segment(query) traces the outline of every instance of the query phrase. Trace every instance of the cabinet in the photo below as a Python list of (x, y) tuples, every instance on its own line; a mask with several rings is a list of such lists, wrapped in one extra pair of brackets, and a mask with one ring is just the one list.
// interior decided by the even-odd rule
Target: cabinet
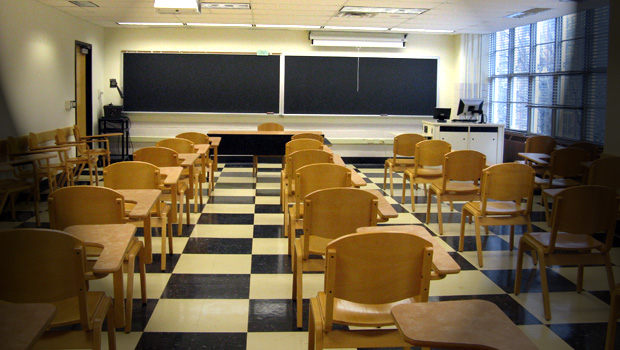
[[(120, 147), (114, 148), (113, 146), (111, 157), (121, 161), (130, 160), (129, 153), (129, 135), (130, 123), (129, 118), (125, 117), (113, 118), (108, 118), (104, 117), (99, 119), (98, 128), (100, 134), (117, 133), (121, 134), (119, 137)], [(114, 143), (110, 140), (110, 148)]]
[(488, 164), (503, 163), (504, 126), (500, 124), (457, 123), (449, 122), (442, 123), (438, 122), (431, 122), (423, 121), (423, 133), (431, 139), (443, 140), (451, 144), (453, 150), (459, 150), (468, 149), (478, 151), (486, 155)]

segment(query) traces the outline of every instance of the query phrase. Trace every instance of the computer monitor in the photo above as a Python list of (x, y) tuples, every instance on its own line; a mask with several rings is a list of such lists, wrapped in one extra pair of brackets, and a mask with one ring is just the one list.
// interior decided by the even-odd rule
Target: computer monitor
[(462, 115), (469, 117), (473, 117), (474, 113), (482, 114), (482, 108), (484, 100), (482, 99), (460, 99), (457, 115), (461, 116)]
[(450, 119), (451, 112), (451, 108), (434, 108), (433, 119), (437, 120), (439, 122), (444, 122), (448, 119)]

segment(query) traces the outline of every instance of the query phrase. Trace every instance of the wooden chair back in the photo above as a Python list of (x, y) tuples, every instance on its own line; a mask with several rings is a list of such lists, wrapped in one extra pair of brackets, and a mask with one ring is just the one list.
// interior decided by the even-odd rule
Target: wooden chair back
[(301, 213), (300, 212), (304, 198), (309, 194), (315, 191), (328, 188), (343, 187), (352, 187), (351, 174), (351, 169), (341, 165), (324, 162), (324, 163), (311, 164), (300, 167), (296, 172), (295, 177), (295, 204), (297, 213)]
[(333, 154), (322, 150), (316, 149), (307, 149), (293, 152), (289, 154), (286, 160), (285, 172), (286, 178), (293, 179), (294, 175), (297, 171), (301, 167), (306, 165), (318, 163), (333, 163)]
[(260, 131), (284, 131), (284, 126), (280, 124), (276, 123), (265, 123), (258, 125), (257, 130)]
[(323, 144), (317, 140), (309, 139), (295, 139), (297, 140), (292, 140), (286, 143), (285, 148), (285, 157), (288, 157), (292, 153), (296, 151), (304, 150), (308, 149), (323, 150)]
[(50, 222), (50, 228), (61, 230), (72, 225), (97, 224), (120, 224), (125, 223), (125, 206), (124, 197), (116, 191), (110, 188), (93, 186), (72, 186), (61, 188), (49, 194), (48, 198)]
[[(92, 321), (88, 317), (87, 288), (85, 279), (86, 269), (85, 247), (84, 242), (77, 238), (61, 231), (45, 229), (13, 229), (0, 231), (0, 270), (3, 286), (0, 290), (0, 300), (18, 303), (52, 303), (65, 307), (69, 305), (79, 306), (79, 310), (68, 314), (66, 310), (60, 308), (52, 326), (80, 323), (84, 329), (88, 330), (92, 328)], [(67, 316), (77, 316), (73, 319)]]
[(541, 135), (531, 136), (526, 139), (525, 144), (525, 153), (538, 153), (551, 154), (554, 150), (556, 146), (556, 142), (554, 138), (549, 136)]
[(525, 209), (526, 214), (531, 212), (533, 197), (533, 193), (535, 174), (535, 170), (528, 165), (516, 163), (501, 163), (486, 168), (483, 172), (481, 187), (482, 215), (486, 216), (486, 208), (488, 200), (505, 201), (510, 201), (515, 203), (520, 207), (525, 199), (527, 206)]
[(596, 160), (591, 163), (588, 176), (588, 185), (596, 185), (605, 186), (617, 191), (620, 189), (620, 157), (608, 157), (602, 158)]
[(442, 166), (444, 161), (444, 156), (451, 151), (451, 146), (448, 142), (441, 140), (427, 140), (416, 143), (415, 147), (415, 158), (414, 173), (418, 171), (420, 167), (435, 166)]
[(393, 158), (396, 163), (397, 156), (406, 157), (413, 157), (415, 154), (415, 148), (418, 143), (426, 140), (426, 138), (419, 134), (408, 133), (406, 134), (396, 135), (398, 136), (394, 137), (393, 152)]
[[(88, 146), (84, 143), (79, 143), (78, 145), (79, 140), (76, 136), (75, 142), (77, 143), (70, 145), (76, 147), (78, 157), (79, 156), (89, 156), (89, 150)], [(55, 140), (56, 144), (59, 145), (67, 144), (69, 141), (66, 134), (65, 129), (56, 129)]]
[(195, 144), (208, 144), (209, 142), (209, 136), (205, 134), (197, 132), (186, 132), (176, 135), (176, 138), (180, 138), (188, 140), (194, 143)]
[(124, 162), (117, 162), (106, 167), (103, 172), (104, 176), (104, 186), (113, 189), (160, 189), (161, 179), (160, 172), (158, 167), (150, 163), (139, 161), (126, 161)]
[(486, 156), (480, 152), (472, 150), (458, 150), (447, 153), (444, 158), (443, 171), (443, 188), (445, 188), (448, 181), (469, 181), (478, 184), (482, 176), (482, 172), (486, 165)]
[(172, 149), (165, 147), (144, 147), (134, 152), (133, 157), (134, 161), (141, 161), (149, 163), (159, 167), (166, 167), (179, 166), (178, 152)]
[(577, 142), (572, 144), (568, 147), (575, 148), (579, 148), (585, 150), (588, 154), (587, 162), (588, 161), (592, 161), (598, 158), (599, 156), (599, 146), (595, 144), (588, 142)]
[(172, 149), (179, 153), (195, 153), (196, 151), (194, 147), (194, 143), (186, 139), (180, 138), (171, 138), (167, 139), (164, 139), (157, 142), (156, 145), (158, 147), (164, 147)]
[(592, 185), (584, 185), (567, 188), (559, 192), (555, 198), (552, 214), (552, 226), (548, 254), (553, 252), (558, 232), (563, 232), (581, 235), (591, 235), (595, 233), (602, 232), (606, 232), (604, 247), (598, 250), (602, 252), (606, 252), (612, 247), (612, 243), (615, 230), (616, 221), (620, 199), (615, 191), (607, 187)]
[[(330, 242), (327, 246), (325, 280), (326, 310), (324, 330), (331, 331), (332, 325), (334, 304), (340, 301), (370, 305), (388, 304), (410, 299), (420, 302), (427, 302), (429, 293), (433, 250), (432, 243), (418, 236), (408, 233), (384, 231), (386, 232), (360, 233), (350, 234)], [(343, 320), (350, 325), (363, 325), (363, 306), (356, 308), (358, 319)]]
[(302, 139), (313, 139), (318, 141), (322, 143), (324, 143), (324, 138), (322, 135), (315, 133), (297, 133), (299, 134), (294, 134), (291, 138), (291, 140)]
[(588, 160), (589, 155), (585, 149), (569, 147), (561, 149), (552, 152), (548, 170), (550, 177), (557, 176), (565, 178), (572, 178), (584, 176), (584, 168), (582, 163)]
[(357, 188), (331, 188), (315, 191), (307, 195), (304, 200), (303, 243), (303, 258), (307, 259), (310, 252), (310, 240), (312, 236), (327, 240), (331, 240), (356, 231), (358, 227), (375, 226), (377, 222), (378, 200), (372, 193)]

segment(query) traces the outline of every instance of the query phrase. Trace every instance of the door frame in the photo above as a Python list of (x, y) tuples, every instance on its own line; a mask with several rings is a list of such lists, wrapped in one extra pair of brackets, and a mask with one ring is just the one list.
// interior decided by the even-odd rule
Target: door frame
[[(93, 110), (92, 77), (92, 44), (87, 43), (76, 40), (74, 48), (84, 48), (89, 52), (85, 54), (86, 62), (85, 73), (86, 77), (85, 92), (86, 97), (85, 99), (86, 107), (85, 109), (86, 135), (93, 135)], [(74, 52), (74, 78), (77, 78), (77, 59)], [(76, 107), (75, 112), (75, 124), (78, 125), (78, 111)], [(74, 79), (75, 95), (77, 101), (77, 85)]]

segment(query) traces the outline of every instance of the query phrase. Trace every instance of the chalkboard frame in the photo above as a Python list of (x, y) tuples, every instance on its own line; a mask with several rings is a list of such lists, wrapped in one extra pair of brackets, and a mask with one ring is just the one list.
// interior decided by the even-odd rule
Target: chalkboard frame
[[(185, 115), (189, 114), (200, 115), (220, 115), (224, 114), (229, 115), (261, 115), (272, 114), (284, 116), (291, 116), (326, 117), (330, 116), (347, 117), (375, 117), (379, 116), (400, 117), (427, 117), (432, 114), (432, 107), (422, 112), (412, 113), (393, 113), (387, 112), (365, 113), (311, 112), (291, 113), (287, 105), (286, 80), (287, 58), (292, 57), (300, 57), (312, 59), (319, 58), (354, 60), (370, 60), (374, 59), (387, 60), (397, 60), (401, 62), (432, 61), (434, 64), (434, 69), (430, 72), (433, 79), (430, 89), (425, 85), (430, 92), (431, 104), (433, 108), (437, 105), (439, 98), (439, 57), (433, 56), (416, 57), (401, 55), (392, 55), (380, 56), (376, 54), (364, 54), (360, 55), (341, 53), (295, 53), (279, 54), (272, 54), (279, 58), (278, 83), (278, 99), (277, 103), (278, 107), (266, 112), (258, 111), (196, 111), (160, 110), (156, 111), (142, 110), (126, 110), (125, 113), (130, 114), (178, 114)], [(132, 51), (123, 51), (123, 58), (126, 53), (154, 54), (161, 53), (176, 55), (182, 54), (227, 55), (243, 55), (248, 56), (252, 55), (256, 56), (256, 53), (225, 53), (203, 52), (166, 52)], [(126, 70), (123, 66), (123, 74)]]

